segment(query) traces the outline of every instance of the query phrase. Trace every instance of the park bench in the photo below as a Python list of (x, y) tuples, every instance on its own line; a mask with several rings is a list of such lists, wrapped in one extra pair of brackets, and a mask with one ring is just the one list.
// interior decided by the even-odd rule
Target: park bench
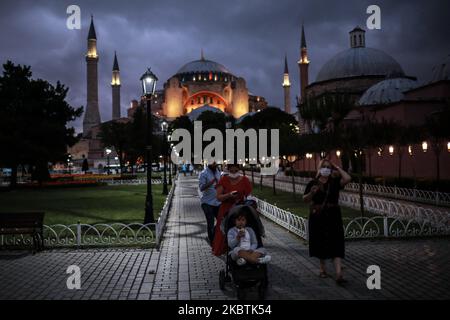
[[(38, 251), (43, 250), (44, 246), (43, 239), (43, 228), (44, 212), (33, 212), (1, 213), (0, 211), (0, 236), (19, 235), (31, 235), (33, 240), (33, 245), (34, 251)], [(2, 247), (6, 242), (7, 241), (2, 241)]]

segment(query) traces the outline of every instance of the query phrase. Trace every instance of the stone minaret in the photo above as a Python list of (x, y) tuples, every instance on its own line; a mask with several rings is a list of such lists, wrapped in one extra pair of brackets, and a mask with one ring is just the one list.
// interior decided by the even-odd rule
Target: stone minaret
[(83, 124), (83, 136), (87, 136), (93, 126), (99, 125), (101, 122), (99, 110), (98, 95), (98, 63), (99, 59), (97, 51), (97, 41), (93, 18), (91, 16), (91, 23), (88, 38), (88, 49), (86, 57), (87, 67), (87, 102)]
[(304, 26), (302, 25), (301, 47), (300, 50), (300, 58), (298, 62), (299, 67), (300, 71), (300, 86), (301, 100), (302, 102), (305, 98), (305, 89), (306, 87), (309, 83), (309, 78), (308, 74), (309, 62), (307, 54), (306, 38), (305, 37)]
[(120, 110), (120, 89), (121, 85), (120, 80), (120, 71), (116, 53), (115, 53), (113, 69), (112, 76), (112, 80), (111, 84), (112, 88), (112, 118), (113, 120), (118, 119), (121, 117)]
[(285, 55), (285, 65), (284, 70), (283, 83), (282, 85), (284, 89), (284, 111), (289, 114), (291, 114), (291, 110), (290, 93), (290, 88), (291, 84), (290, 83), (288, 67), (287, 60), (287, 55)]

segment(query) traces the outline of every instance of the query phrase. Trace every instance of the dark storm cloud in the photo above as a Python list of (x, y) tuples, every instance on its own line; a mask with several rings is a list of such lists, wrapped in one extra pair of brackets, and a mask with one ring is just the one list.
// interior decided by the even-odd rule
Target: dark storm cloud
[[(450, 18), (448, 1), (305, 1), (283, 0), (273, 1), (251, 0), (213, 1), (137, 1), (2, 1), (0, 3), (0, 61), (12, 60), (16, 63), (31, 65), (35, 76), (55, 82), (59, 80), (70, 87), (69, 100), (75, 106), (85, 105), (86, 93), (84, 57), (90, 14), (94, 14), (100, 55), (99, 72), (100, 103), (102, 119), (107, 121), (111, 116), (111, 94), (110, 83), (114, 49), (118, 52), (122, 81), (122, 115), (126, 112), (129, 102), (140, 95), (139, 77), (149, 65), (161, 80), (159, 87), (185, 63), (199, 58), (201, 49), (204, 49), (206, 58), (222, 63), (235, 74), (246, 78), (249, 90), (254, 94), (265, 96), (271, 105), (282, 106), (282, 90), (281, 86), (284, 54), (287, 52), (292, 85), (291, 92), (293, 101), (299, 90), (297, 61), (299, 56), (300, 24), (304, 20), (310, 60), (310, 81), (314, 81), (321, 66), (335, 54), (349, 47), (348, 32), (356, 25), (364, 26), (367, 18), (366, 9), (371, 4), (380, 5), (382, 12), (382, 29), (378, 31), (368, 31), (366, 39), (367, 45), (384, 50), (398, 60), (407, 74), (416, 76), (423, 81), (427, 81), (431, 67), (443, 59), (450, 51), (448, 22)], [(76, 31), (66, 29), (66, 7), (72, 4), (80, 5), (82, 13), (82, 30)], [(77, 128), (81, 128), (79, 119), (75, 124)]]

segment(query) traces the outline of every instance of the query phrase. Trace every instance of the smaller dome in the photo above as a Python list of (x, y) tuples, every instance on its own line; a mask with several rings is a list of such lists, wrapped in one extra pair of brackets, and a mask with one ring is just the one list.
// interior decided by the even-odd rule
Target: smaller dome
[(204, 105), (204, 106), (197, 108), (192, 111), (188, 114), (187, 115), (191, 121), (193, 121), (197, 120), (202, 113), (206, 111), (209, 111), (218, 113), (222, 113), (224, 112), (215, 107), (213, 107), (209, 105)]
[(443, 62), (437, 65), (432, 68), (432, 75), (431, 82), (435, 82), (443, 80), (450, 80), (450, 53)]
[(404, 92), (417, 87), (417, 82), (413, 80), (406, 78), (391, 78), (379, 82), (368, 89), (361, 97), (358, 104), (362, 106), (369, 105), (387, 104), (389, 103), (401, 101), (404, 97)]
[(403, 70), (398, 62), (388, 54), (383, 51), (376, 49), (364, 47), (352, 47), (336, 55), (323, 65), (318, 74), (316, 80), (317, 82), (336, 79), (360, 76), (386, 76), (392, 74), (397, 74), (404, 75)]

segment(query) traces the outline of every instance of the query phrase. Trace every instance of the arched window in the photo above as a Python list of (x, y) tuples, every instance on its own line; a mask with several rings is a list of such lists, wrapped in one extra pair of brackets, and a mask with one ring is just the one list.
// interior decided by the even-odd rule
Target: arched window
[(362, 42), (362, 35), (359, 35), (359, 44), (361, 47), (363, 43)]

